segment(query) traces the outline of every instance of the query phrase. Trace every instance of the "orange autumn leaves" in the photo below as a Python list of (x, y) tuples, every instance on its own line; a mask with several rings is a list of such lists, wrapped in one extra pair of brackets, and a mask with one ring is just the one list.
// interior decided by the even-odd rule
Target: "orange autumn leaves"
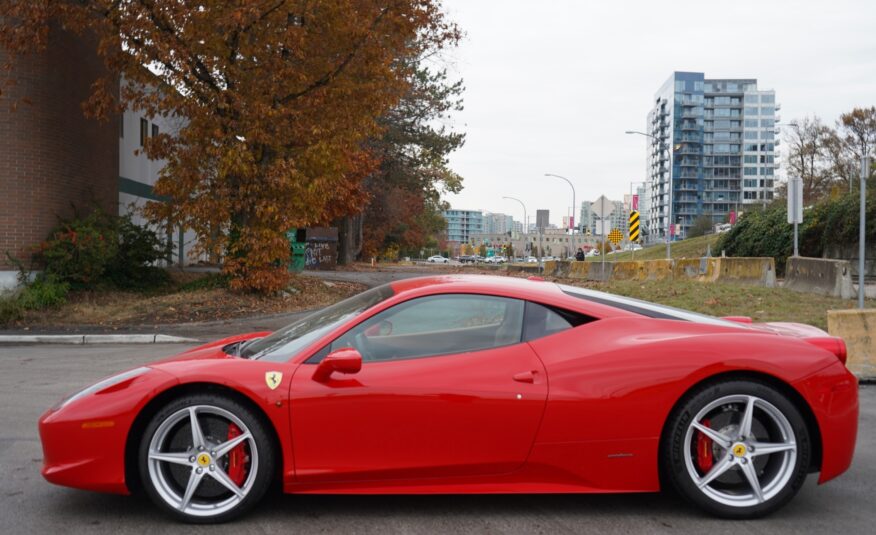
[[(149, 206), (150, 217), (196, 230), (201, 248), (223, 255), (235, 289), (271, 292), (287, 284), (288, 243), (284, 235), (288, 228), (320, 224), (361, 210), (367, 200), (361, 181), (381, 163), (367, 148), (366, 141), (382, 134), (377, 120), (395, 105), (408, 87), (409, 73), (403, 58), (430, 53), (456, 43), (460, 31), (444, 17), (439, 0), (313, 0), (309, 1), (253, 0), (200, 3), (157, 1), (119, 2), (105, 1), (63, 2), (12, 0), (0, 3), (0, 45), (13, 53), (27, 53), (45, 46), (47, 32), (61, 28), (96, 38), (97, 49), (108, 68), (105, 80), (95, 80), (93, 96), (84, 104), (89, 115), (108, 118), (127, 105), (146, 115), (178, 118), (178, 128), (149, 139), (144, 149), (150, 157), (167, 161), (155, 190), (173, 201)], [(114, 91), (119, 75), (125, 80), (121, 91)]]

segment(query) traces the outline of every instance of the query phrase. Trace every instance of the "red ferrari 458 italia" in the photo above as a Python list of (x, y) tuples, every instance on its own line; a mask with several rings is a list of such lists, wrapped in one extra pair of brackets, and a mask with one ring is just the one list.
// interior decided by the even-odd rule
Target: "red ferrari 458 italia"
[(177, 356), (111, 376), (61, 401), (38, 421), (44, 453), (43, 476), (54, 484), (113, 493), (145, 492), (159, 507), (188, 522), (220, 522), (250, 511), (275, 480), (289, 493), (579, 493), (652, 492), (667, 484), (703, 509), (722, 517), (749, 518), (773, 512), (794, 497), (809, 473), (818, 472), (822, 484), (848, 469), (854, 450), (858, 416), (857, 379), (846, 370), (844, 342), (810, 326), (784, 323), (754, 324), (745, 318), (718, 318), (595, 291), (536, 280), (478, 276), (439, 276), (399, 281), (373, 289), (313, 313), (276, 332), (246, 334), (204, 345)]

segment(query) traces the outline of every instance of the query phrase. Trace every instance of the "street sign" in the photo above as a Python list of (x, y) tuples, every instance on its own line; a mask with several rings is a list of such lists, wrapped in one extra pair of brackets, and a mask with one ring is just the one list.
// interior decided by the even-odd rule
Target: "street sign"
[(630, 212), (629, 223), (629, 238), (630, 242), (637, 242), (639, 238), (640, 228), (640, 217), (639, 212), (634, 210)]
[(614, 210), (614, 203), (608, 199), (603, 195), (598, 198), (595, 202), (591, 203), (591, 209), (593, 214), (597, 217), (601, 219), (609, 217)]
[(637, 194), (633, 194), (632, 197), (632, 203), (631, 209), (634, 211), (638, 211), (639, 207), (638, 205), (639, 203), (639, 195)]
[(801, 177), (790, 177), (788, 180), (787, 211), (789, 224), (803, 224), (803, 183)]
[(618, 229), (614, 229), (608, 234), (608, 238), (615, 246), (622, 242), (623, 238), (623, 233)]

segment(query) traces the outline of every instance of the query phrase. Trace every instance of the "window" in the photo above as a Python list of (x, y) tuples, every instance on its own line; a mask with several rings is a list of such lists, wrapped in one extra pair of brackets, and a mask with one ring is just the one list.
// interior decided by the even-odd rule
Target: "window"
[(761, 98), (761, 103), (770, 104), (776, 103), (775, 102), (775, 95), (762, 95)]
[(521, 343), (524, 309), (524, 301), (484, 295), (455, 294), (423, 297), (404, 302), (378, 314), (353, 328), (331, 343), (331, 352), (344, 347), (354, 347), (360, 352), (364, 362), (395, 360), (426, 357), (482, 350)]
[(758, 163), (758, 159), (757, 155), (745, 155), (744, 158), (744, 163), (750, 163), (754, 164)]
[(759, 126), (767, 128), (771, 128), (775, 126), (775, 120), (773, 119), (762, 119)]
[(588, 322), (594, 319), (571, 312), (530, 302), (527, 302), (525, 306), (524, 328), (523, 341), (530, 341), (560, 332)]
[(758, 115), (758, 108), (754, 107), (745, 107), (744, 110), (744, 115), (747, 116), (754, 116)]
[(745, 167), (744, 170), (744, 175), (747, 176), (756, 176), (757, 174), (757, 168), (755, 167)]
[(149, 130), (148, 128), (149, 124), (147, 120), (141, 117), (140, 122), (140, 146), (144, 146), (149, 134)]
[(760, 114), (770, 116), (775, 115), (775, 108), (773, 107), (761, 107), (760, 110)]
[(758, 127), (759, 124), (757, 119), (745, 119), (744, 124), (745, 128), (754, 128)]
[(694, 81), (694, 91), (703, 91), (704, 82), (702, 81)]
[(758, 131), (752, 130), (748, 130), (744, 132), (744, 138), (748, 140), (754, 140), (758, 139)]
[(159, 132), (159, 127), (158, 125), (153, 123), (152, 125), (151, 132), (152, 137), (154, 137), (158, 136)]
[(366, 291), (308, 315), (273, 333), (267, 337), (256, 339), (242, 347), (240, 353), (241, 357), (273, 361), (285, 361), (310, 344), (350, 319), (390, 297), (394, 294), (390, 285), (386, 284)]
[(757, 94), (746, 94), (744, 97), (744, 102), (747, 103), (752, 103), (757, 104), (759, 99)]

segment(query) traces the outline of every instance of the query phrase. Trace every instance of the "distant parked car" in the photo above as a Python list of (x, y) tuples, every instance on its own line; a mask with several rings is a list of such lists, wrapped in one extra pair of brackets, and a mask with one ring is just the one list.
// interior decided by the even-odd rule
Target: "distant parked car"
[(431, 263), (448, 263), (449, 259), (444, 257), (440, 255), (434, 255), (430, 257), (429, 256), (428, 261)]
[(538, 259), (536, 257), (530, 256), (526, 258), (526, 262), (529, 263), (537, 263), (538, 261)]
[(506, 259), (502, 256), (492, 256), (494, 257), (489, 257), (484, 260), (487, 263), (502, 263), (506, 262)]

